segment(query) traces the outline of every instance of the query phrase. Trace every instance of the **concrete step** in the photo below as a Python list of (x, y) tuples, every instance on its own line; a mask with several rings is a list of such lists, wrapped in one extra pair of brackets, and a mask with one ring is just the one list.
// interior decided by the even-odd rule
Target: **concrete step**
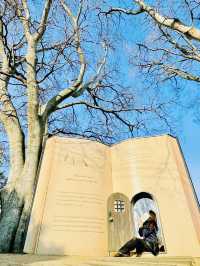
[(166, 264), (162, 263), (152, 263), (148, 262), (144, 263), (139, 263), (139, 262), (137, 263), (133, 261), (132, 262), (130, 261), (113, 262), (97, 261), (91, 261), (87, 263), (80, 264), (77, 266), (118, 266), (116, 265), (123, 266), (128, 266), (132, 265), (137, 266), (153, 266), (157, 265), (162, 266), (182, 266), (182, 265), (170, 263)]
[(106, 257), (91, 257), (69, 256), (51, 256), (29, 255), (20, 255), (4, 254), (0, 254), (0, 266), (132, 266), (191, 266), (200, 266), (200, 258), (186, 257), (166, 257), (162, 256), (154, 257), (147, 257), (143, 256), (139, 258), (133, 257), (124, 258)]
[(89, 261), (85, 263), (82, 263), (78, 266), (128, 266), (132, 265), (137, 266), (194, 266), (198, 265), (194, 259), (195, 258), (188, 257), (164, 258), (158, 258), (160, 257), (152, 258), (127, 258), (123, 257), (123, 258), (103, 257), (105, 258), (101, 258), (94, 260)]
[[(77, 265), (78, 266), (114, 266), (117, 265), (113, 262), (114, 263), (96, 262), (88, 262), (90, 263), (86, 263)], [(137, 266), (141, 266), (141, 264), (137, 263), (139, 264), (131, 263), (133, 264), (128, 263), (128, 265), (126, 262), (122, 262), (118, 265), (123, 266), (131, 266), (129, 265)], [(167, 264), (167, 266), (178, 266), (180, 265), (174, 264)], [(147, 263), (143, 265), (147, 266), (152, 266), (152, 264), (150, 263)], [(161, 266), (160, 265), (162, 266), (164, 264), (157, 264), (157, 265)], [(155, 265), (154, 263), (153, 265)], [(166, 266), (165, 264), (164, 266)]]

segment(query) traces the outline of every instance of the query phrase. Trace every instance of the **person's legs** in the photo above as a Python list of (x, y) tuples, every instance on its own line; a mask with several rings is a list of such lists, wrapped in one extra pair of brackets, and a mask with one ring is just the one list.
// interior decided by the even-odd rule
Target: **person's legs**
[(136, 244), (135, 242), (136, 248), (136, 252), (137, 256), (141, 256), (141, 255), (145, 250), (145, 243), (143, 239), (136, 239)]
[(145, 244), (144, 240), (138, 238), (134, 238), (132, 239), (127, 242), (121, 247), (116, 255), (115, 255), (116, 257), (121, 256), (130, 256), (130, 251), (134, 251), (132, 250), (136, 249), (136, 252), (138, 256), (142, 254), (142, 253), (145, 249)]
[(130, 251), (134, 250), (136, 247), (137, 238), (133, 238), (127, 242), (120, 248), (118, 252), (122, 254), (125, 254), (130, 255)]

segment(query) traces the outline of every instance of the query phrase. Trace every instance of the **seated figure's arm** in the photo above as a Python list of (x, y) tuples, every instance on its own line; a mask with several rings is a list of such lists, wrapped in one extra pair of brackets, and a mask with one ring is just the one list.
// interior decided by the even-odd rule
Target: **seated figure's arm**
[(138, 232), (139, 232), (140, 237), (143, 237), (143, 233), (144, 229), (143, 227), (144, 226), (140, 227)]

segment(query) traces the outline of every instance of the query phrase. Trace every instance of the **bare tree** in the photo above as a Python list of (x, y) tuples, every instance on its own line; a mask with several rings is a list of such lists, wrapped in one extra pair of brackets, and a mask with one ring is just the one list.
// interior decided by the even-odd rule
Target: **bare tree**
[(200, 54), (200, 32), (199, 23), (200, 19), (199, 15), (200, 7), (199, 1), (191, 0), (169, 1), (152, 1), (150, 6), (147, 1), (139, 0), (125, 2), (130, 6), (112, 7), (104, 13), (108, 18), (111, 16), (119, 16), (124, 17), (127, 15), (130, 22), (134, 23), (133, 17), (140, 16), (140, 22), (136, 25), (141, 31), (146, 29), (146, 39), (138, 43), (137, 44), (137, 50), (133, 53), (131, 62), (138, 66), (143, 76), (145, 73), (149, 80), (153, 78), (155, 82), (169, 82), (177, 87), (180, 86), (180, 80), (183, 87), (184, 81), (194, 82), (194, 86), (199, 86), (200, 78), (199, 72)]
[(101, 24), (98, 18), (98, 8), (100, 4), (95, 1), (83, 0), (77, 1), (53, 0), (36, 1), (34, 6), (33, 2), (25, 0), (2, 0), (0, 4), (0, 121), (9, 144), (9, 183), (1, 192), (0, 241), (0, 251), (5, 252), (13, 251), (17, 252), (22, 251), (35, 190), (38, 165), (44, 138), (48, 132), (52, 134), (63, 134), (84, 136), (103, 141), (111, 142), (117, 133), (113, 133), (113, 128), (126, 129), (133, 135), (140, 129), (147, 130), (145, 120), (154, 118), (161, 119), (167, 123), (165, 115), (165, 108), (170, 102), (162, 103), (154, 99), (145, 102), (137, 101), (133, 89), (123, 86), (117, 78), (119, 74), (118, 70), (111, 60), (114, 53), (112, 41), (108, 28)]

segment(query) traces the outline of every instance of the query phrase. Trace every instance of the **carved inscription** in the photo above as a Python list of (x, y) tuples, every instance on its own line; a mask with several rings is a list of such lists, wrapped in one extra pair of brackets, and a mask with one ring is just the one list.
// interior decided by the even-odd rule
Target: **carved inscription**
[[(69, 192), (64, 190), (60, 190), (55, 193), (55, 198), (56, 210), (60, 207), (65, 211), (63, 213), (55, 214), (53, 219), (52, 228), (53, 231), (74, 232), (91, 232), (100, 234), (104, 233), (105, 218), (102, 218), (102, 209), (105, 204), (103, 199), (101, 195), (95, 193), (77, 192)], [(72, 216), (72, 209), (74, 214)], [(92, 211), (88, 213), (88, 210)]]
[(57, 152), (57, 154), (60, 159), (60, 163), (64, 163), (66, 167), (68, 166), (72, 167), (77, 166), (81, 168), (88, 168), (95, 169), (93, 168), (103, 169), (105, 165), (105, 152), (99, 151), (99, 148), (92, 152), (91, 153), (89, 147), (85, 144), (84, 146), (83, 144), (81, 149), (77, 149), (77, 145), (72, 146), (68, 146), (60, 148)]
[(56, 195), (56, 204), (59, 205), (64, 205), (69, 206), (67, 205), (85, 206), (87, 209), (88, 205), (103, 205), (103, 201), (102, 197), (101, 197), (96, 194), (86, 193), (76, 192), (72, 192), (59, 191)]
[(100, 234), (104, 233), (104, 229), (103, 224), (104, 226), (104, 220), (101, 218), (97, 218), (92, 216), (88, 217), (74, 216), (56, 216), (54, 219), (53, 223), (52, 228), (54, 231), (62, 231), (81, 232), (85, 232), (102, 233)]
[(72, 177), (66, 177), (65, 180), (66, 182), (70, 181), (75, 182), (79, 182), (92, 183), (96, 184), (98, 181), (96, 177), (94, 175), (92, 176), (84, 175), (76, 174)]

